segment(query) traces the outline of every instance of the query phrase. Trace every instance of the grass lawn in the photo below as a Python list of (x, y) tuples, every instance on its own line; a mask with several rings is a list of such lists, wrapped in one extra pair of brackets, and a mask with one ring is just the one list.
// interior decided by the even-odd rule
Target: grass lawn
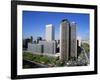
[(64, 66), (64, 64), (60, 61), (58, 57), (54, 57), (50, 56), (42, 55), (33, 54), (29, 52), (23, 52), (23, 59), (24, 59), (32, 61), (46, 65), (47, 65), (51, 67), (62, 66)]

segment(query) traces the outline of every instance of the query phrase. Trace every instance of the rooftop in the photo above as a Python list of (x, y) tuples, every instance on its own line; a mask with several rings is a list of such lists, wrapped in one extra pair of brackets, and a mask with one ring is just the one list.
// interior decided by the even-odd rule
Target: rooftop
[(64, 19), (60, 22), (65, 22), (65, 21), (69, 22), (68, 19)]

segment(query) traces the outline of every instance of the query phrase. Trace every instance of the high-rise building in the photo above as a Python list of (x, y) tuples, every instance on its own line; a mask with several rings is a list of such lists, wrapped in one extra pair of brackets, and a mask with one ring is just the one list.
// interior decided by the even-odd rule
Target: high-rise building
[(46, 36), (45, 34), (46, 40), (46, 41), (50, 41), (54, 40), (54, 26), (52, 24), (48, 24), (47, 26), (46, 24), (46, 34), (45, 32)]
[(41, 41), (42, 41), (42, 37), (37, 37), (37, 40), (36, 40), (38, 44), (40, 40)]
[(75, 22), (71, 22), (70, 25), (70, 58), (72, 59), (76, 59), (77, 57), (77, 46), (76, 33), (76, 23)]
[(30, 42), (33, 43), (33, 38), (34, 37), (30, 36)]
[(69, 60), (69, 47), (70, 49), (69, 44), (69, 33), (70, 29), (69, 31), (70, 28), (70, 24), (68, 20), (66, 19), (65, 19), (61, 21), (60, 28), (60, 52), (61, 56), (60, 57), (62, 61), (66, 61)]

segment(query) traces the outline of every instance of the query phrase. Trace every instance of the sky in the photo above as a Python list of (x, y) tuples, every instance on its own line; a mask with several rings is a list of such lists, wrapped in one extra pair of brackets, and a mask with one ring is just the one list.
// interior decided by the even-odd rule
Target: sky
[(55, 39), (59, 39), (60, 25), (60, 24), (63, 19), (67, 19), (71, 22), (74, 22), (72, 21), (76, 22), (77, 33), (77, 37), (79, 37), (84, 40), (89, 39), (90, 27), (89, 18), (89, 14), (77, 13), (70, 13), (54, 12), (44, 12), (28, 11), (23, 11), (22, 21), (23, 23), (22, 22), (23, 34), (23, 38), (30, 38), (28, 37), (33, 36), (33, 39), (36, 39), (38, 37), (43, 37), (41, 38), (45, 39), (45, 26), (48, 24), (53, 24), (55, 29)]

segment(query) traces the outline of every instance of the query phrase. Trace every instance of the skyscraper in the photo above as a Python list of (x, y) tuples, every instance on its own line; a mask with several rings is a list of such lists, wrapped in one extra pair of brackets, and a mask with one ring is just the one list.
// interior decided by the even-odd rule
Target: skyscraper
[(66, 19), (65, 19), (61, 21), (60, 28), (60, 48), (61, 60), (63, 61), (67, 61), (69, 58), (69, 34), (70, 24), (68, 20)]
[(71, 46), (70, 51), (70, 58), (75, 59), (77, 58), (77, 46), (76, 33), (76, 23), (75, 22), (71, 22), (70, 25), (70, 48)]
[(54, 40), (54, 26), (52, 24), (48, 24), (47, 26), (46, 24), (46, 35), (45, 36), (47, 41), (51, 41)]

